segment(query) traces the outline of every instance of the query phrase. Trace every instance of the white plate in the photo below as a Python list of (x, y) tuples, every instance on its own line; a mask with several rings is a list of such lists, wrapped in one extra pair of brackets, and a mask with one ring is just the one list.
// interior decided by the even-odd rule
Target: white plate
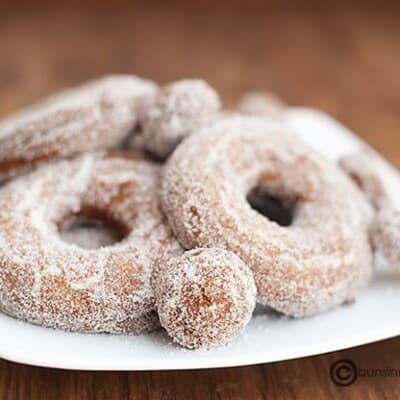
[[(185, 369), (238, 366), (284, 360), (313, 355), (360, 345), (400, 335), (400, 320), (395, 316), (400, 306), (400, 274), (383, 267), (379, 267), (371, 285), (362, 291), (354, 304), (341, 307), (318, 316), (297, 320), (279, 316), (265, 309), (258, 310), (243, 335), (228, 346), (210, 351), (191, 351), (182, 349), (171, 343), (162, 331), (150, 335), (134, 336), (88, 335), (62, 332), (30, 325), (0, 314), (0, 356), (10, 360), (33, 365), (73, 369), (108, 370), (142, 370)], [(306, 109), (290, 109), (286, 114), (286, 123), (310, 144), (332, 160), (356, 148), (362, 143), (343, 127), (331, 118), (319, 112)]]

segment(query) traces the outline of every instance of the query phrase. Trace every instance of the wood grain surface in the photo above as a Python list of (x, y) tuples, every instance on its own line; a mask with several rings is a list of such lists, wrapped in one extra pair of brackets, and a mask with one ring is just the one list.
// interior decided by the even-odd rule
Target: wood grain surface
[[(346, 124), (400, 167), (400, 11), (395, 3), (363, 3), (362, 8), (347, 2), (326, 5), (318, 3), (301, 8), (295, 3), (240, 2), (206, 3), (163, 2), (126, 6), (123, 2), (94, 4), (83, 7), (77, 2), (69, 6), (27, 1), (18, 5), (10, 1), (0, 4), (0, 116), (58, 89), (106, 73), (133, 73), (162, 82), (184, 77), (203, 77), (218, 89), (227, 105), (233, 105), (243, 91), (257, 89), (273, 91), (292, 105), (312, 106), (325, 110)], [(57, 370), (24, 366), (0, 360), (0, 400), (73, 400), (212, 399), (400, 399), (400, 376), (359, 378), (352, 386), (340, 387), (331, 382), (329, 374), (331, 364), (340, 359), (351, 359), (358, 367), (367, 369), (400, 368), (400, 341), (395, 339), (331, 354), (274, 364), (213, 370), (157, 372), (85, 372)], [(396, 315), (394, 310), (381, 310)], [(337, 335), (347, 335), (342, 330)]]

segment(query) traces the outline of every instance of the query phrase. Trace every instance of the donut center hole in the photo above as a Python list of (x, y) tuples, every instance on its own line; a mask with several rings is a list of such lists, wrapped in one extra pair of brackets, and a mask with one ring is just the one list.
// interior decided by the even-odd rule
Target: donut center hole
[(102, 213), (96, 213), (96, 215), (91, 215), (77, 214), (67, 217), (59, 226), (59, 233), (62, 240), (67, 243), (76, 245), (85, 249), (94, 249), (111, 246), (122, 241), (128, 234), (127, 229), (121, 224), (113, 220)]
[(266, 191), (259, 188), (254, 188), (249, 192), (247, 196), (247, 200), (251, 207), (260, 214), (264, 216), (270, 220), (275, 222), (281, 226), (286, 227), (291, 225), (293, 221), (294, 215), (294, 207), (287, 200), (268, 194)]

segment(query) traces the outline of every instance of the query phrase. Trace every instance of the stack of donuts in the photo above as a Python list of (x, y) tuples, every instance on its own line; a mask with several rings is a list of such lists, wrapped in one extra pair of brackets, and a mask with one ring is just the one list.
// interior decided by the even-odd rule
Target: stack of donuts
[[(223, 110), (217, 92), (201, 79), (182, 80), (160, 87), (151, 81), (125, 75), (105, 77), (59, 93), (0, 121), (0, 265), (0, 310), (13, 317), (43, 326), (77, 332), (140, 334), (163, 327), (175, 342), (190, 349), (217, 347), (231, 341), (245, 329), (257, 302), (268, 306), (285, 315), (300, 318), (320, 313), (354, 299), (360, 289), (367, 285), (372, 273), (373, 244), (395, 263), (400, 262), (400, 253), (395, 244), (400, 223), (400, 214), (386, 204), (389, 197), (368, 157), (379, 157), (364, 151), (345, 158), (337, 165), (317, 154), (286, 128), (281, 117), (285, 106), (278, 98), (262, 93), (250, 93), (243, 98), (236, 110)], [(78, 221), (93, 221), (112, 228), (114, 239), (82, 225), (77, 228)]]

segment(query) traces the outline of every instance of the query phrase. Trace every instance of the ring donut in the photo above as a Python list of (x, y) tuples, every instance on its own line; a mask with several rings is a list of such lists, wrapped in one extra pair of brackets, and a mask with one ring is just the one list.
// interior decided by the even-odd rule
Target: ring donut
[[(155, 301), (150, 285), (151, 270), (168, 258), (182, 253), (180, 248), (159, 208), (157, 192), (159, 172), (159, 166), (139, 157), (114, 154), (90, 153), (71, 161), (61, 161), (41, 167), (36, 171), (12, 181), (2, 189), (0, 200), (0, 309), (7, 314), (32, 323), (72, 331), (93, 332), (128, 333), (136, 334), (154, 329), (159, 323), (154, 309)], [(92, 218), (109, 222), (116, 228), (121, 238), (119, 243), (97, 249), (86, 249), (62, 241), (58, 233), (60, 224), (72, 216)]]
[[(238, 116), (218, 120), (199, 130), (179, 146), (164, 167), (161, 192), (162, 206), (179, 241), (186, 249), (219, 246), (235, 252), (253, 271), (258, 291), (258, 300), (287, 315), (300, 317), (317, 313), (340, 304), (353, 297), (359, 289), (369, 281), (372, 268), (372, 252), (368, 240), (367, 227), (374, 213), (362, 193), (340, 169), (316, 154), (298, 139), (275, 124), (262, 118)], [(284, 227), (266, 218), (251, 207), (246, 197), (254, 189), (259, 189), (271, 196), (281, 199), (292, 208), (293, 221), (290, 226)]]
[(39, 103), (8, 117), (0, 122), (0, 180), (23, 172), (45, 161), (56, 158), (72, 156), (92, 150), (115, 147), (119, 145), (136, 124), (138, 111), (144, 98), (154, 95), (156, 91), (156, 85), (149, 81), (127, 75), (116, 75), (94, 80), (77, 87), (63, 91)]
[(400, 249), (399, 245), (400, 241), (400, 209), (384, 208), (378, 212), (371, 228), (371, 236), (374, 247), (385, 256), (387, 260), (395, 266), (400, 267)]
[(387, 161), (383, 157), (370, 147), (363, 145), (356, 151), (345, 155), (339, 161), (339, 166), (350, 176), (357, 186), (361, 189), (376, 211), (387, 208), (396, 208), (400, 207), (400, 181), (398, 171)]

